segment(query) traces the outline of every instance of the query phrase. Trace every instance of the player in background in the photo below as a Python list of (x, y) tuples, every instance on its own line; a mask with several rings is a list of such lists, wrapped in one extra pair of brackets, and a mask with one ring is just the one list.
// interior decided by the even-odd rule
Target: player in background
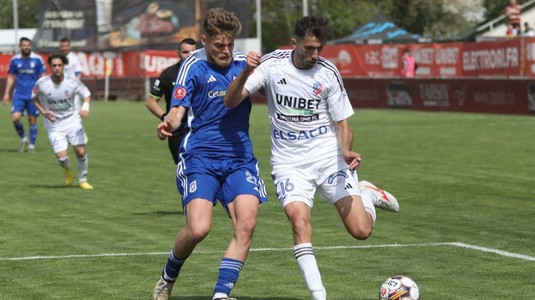
[[(46, 68), (43, 60), (41, 56), (32, 52), (32, 41), (25, 37), (21, 37), (19, 43), (20, 53), (12, 57), (9, 63), (9, 67), (5, 90), (2, 101), (4, 105), (12, 99), (11, 114), (11, 119), (17, 133), (21, 139), (20, 148), (20, 152), (26, 151), (26, 146), (30, 152), (35, 152), (35, 144), (38, 132), (37, 119), (39, 113), (32, 102), (31, 97), (32, 89), (37, 80), (46, 73)], [(29, 128), (29, 140), (26, 135), (21, 119), (25, 111), (28, 116)], [(13, 93), (10, 92), (15, 85)]]
[[(84, 137), (84, 129), (82, 125), (82, 119), (86, 119), (89, 115), (89, 110), (91, 98), (90, 90), (79, 80), (75, 78), (64, 74), (64, 68), (68, 63), (68, 59), (62, 54), (51, 54), (47, 61), (51, 70), (51, 74), (41, 78), (36, 83), (32, 92), (32, 99), (36, 107), (44, 117), (44, 125), (48, 133), (48, 138), (60, 166), (64, 169), (65, 181), (66, 185), (71, 185), (73, 181), (68, 154), (68, 145), (71, 144), (78, 160), (78, 176), (79, 184), (82, 189), (93, 189), (93, 186), (87, 182), (88, 166), (88, 157), (85, 146)], [(75, 103), (75, 95), (79, 95), (84, 101), (80, 109), (76, 108)]]
[(81, 81), (82, 73), (82, 69), (80, 61), (77, 55), (71, 51), (71, 40), (65, 37), (60, 40), (60, 51), (68, 60), (68, 65), (65, 66), (64, 70), (65, 74), (76, 78)]
[(177, 187), (182, 197), (182, 204), (185, 215), (185, 226), (179, 232), (162, 273), (153, 290), (153, 299), (169, 299), (171, 291), (183, 265), (195, 248), (210, 233), (214, 206), (219, 201), (228, 213), (233, 225), (230, 242), (220, 263), (218, 278), (215, 285), (212, 299), (225, 300), (229, 297), (248, 255), (260, 204), (267, 201), (264, 184), (259, 175), (259, 164), (253, 153), (252, 143), (249, 136), (249, 118), (252, 105), (249, 98), (234, 108), (224, 107), (223, 97), (230, 81), (242, 71), (246, 63), (246, 53), (233, 52), (235, 39), (241, 31), (241, 24), (234, 14), (219, 8), (207, 10), (202, 26), (201, 41), (204, 48), (193, 52), (180, 68), (171, 103), (172, 107), (162, 123), (158, 125), (158, 135), (160, 139), (168, 138), (179, 126), (187, 108), (189, 130), (181, 146), (177, 168)]
[[(147, 107), (156, 117), (162, 121), (169, 112), (172, 96), (172, 92), (175, 85), (179, 69), (185, 59), (190, 56), (191, 52), (197, 49), (196, 41), (190, 38), (186, 38), (179, 43), (178, 52), (179, 61), (165, 69), (159, 76), (152, 86), (149, 96), (145, 102)], [(168, 146), (175, 164), (178, 164), (178, 151), (183, 138), (187, 130), (187, 118), (183, 118), (181, 126), (175, 131), (174, 131), (172, 136), (168, 138)], [(163, 97), (166, 107), (165, 112), (158, 103)]]
[[(71, 40), (65, 37), (60, 40), (60, 48), (59, 46), (60, 51), (68, 60), (68, 65), (65, 66), (64, 71), (66, 75), (77, 78), (80, 81), (82, 77), (82, 67), (78, 55), (71, 51)], [(77, 94), (75, 98), (75, 107), (80, 110), (81, 101)], [(87, 144), (88, 138), (87, 134), (84, 130), (84, 143)]]
[(272, 133), (271, 137), (272, 149), (271, 154), (272, 174), (279, 199), (292, 228), (294, 244), (294, 255), (313, 300), (326, 300), (326, 293), (313, 251), (312, 238), (311, 211), (316, 190), (324, 200), (334, 205), (347, 231), (356, 239), (363, 240), (370, 236), (376, 219), (375, 205), (394, 212), (400, 210), (397, 200), (390, 194), (365, 181), (358, 183), (357, 171), (363, 159), (360, 154), (352, 150), (353, 135), (348, 120), (354, 112), (344, 87), (341, 76), (335, 66), (320, 55), (329, 33), (329, 21), (315, 16), (307, 16), (297, 21), (291, 43), (294, 49), (288, 50), (278, 50), (263, 56), (253, 51), (248, 54), (247, 66), (229, 87), (224, 98), (225, 104), (231, 108), (241, 104), (241, 99), (245, 99), (254, 93), (264, 89), (267, 100)]

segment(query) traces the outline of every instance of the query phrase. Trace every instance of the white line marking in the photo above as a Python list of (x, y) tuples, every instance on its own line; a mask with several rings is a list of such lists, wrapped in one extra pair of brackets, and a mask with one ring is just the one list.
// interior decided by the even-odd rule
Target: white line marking
[[(314, 247), (314, 250), (354, 249), (384, 248), (395, 247), (415, 247), (438, 246), (451, 246), (469, 249), (496, 254), (503, 256), (529, 261), (535, 261), (535, 257), (500, 250), (496, 249), (483, 247), (457, 242), (444, 242), (442, 243), (403, 244), (364, 245), (360, 246), (336, 246)], [(38, 256), (16, 257), (0, 257), (0, 261), (14, 261), (37, 260), (65, 259), (78, 258), (114, 257), (141, 256), (168, 255), (169, 252), (150, 252), (146, 253), (112, 253), (77, 255), (51, 256)], [(251, 252), (284, 251), (293, 251), (293, 248), (252, 248)], [(223, 251), (196, 251), (195, 254), (211, 254), (220, 253)]]
[(520, 254), (508, 252), (496, 249), (477, 246), (468, 244), (461, 243), (455, 242), (457, 243), (450, 243), (451, 245), (463, 248), (466, 248), (480, 251), (485, 252), (493, 253), (504, 256), (530, 261), (535, 261), (535, 257)]

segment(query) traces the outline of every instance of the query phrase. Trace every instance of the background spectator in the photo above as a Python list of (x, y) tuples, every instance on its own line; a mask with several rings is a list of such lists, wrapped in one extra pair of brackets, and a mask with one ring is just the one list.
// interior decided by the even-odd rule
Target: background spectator
[(506, 17), (507, 16), (508, 20), (508, 24), (512, 26), (516, 31), (517, 34), (520, 34), (521, 16), (521, 7), (517, 2), (516, 0), (510, 0), (510, 4), (506, 7), (505, 12)]

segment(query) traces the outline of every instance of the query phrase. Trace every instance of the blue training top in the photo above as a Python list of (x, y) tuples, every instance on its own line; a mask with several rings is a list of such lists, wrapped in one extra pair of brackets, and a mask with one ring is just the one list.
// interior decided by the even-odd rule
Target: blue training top
[(39, 79), (40, 75), (46, 73), (46, 66), (45, 66), (41, 56), (37, 55), (32, 52), (31, 53), (29, 58), (23, 58), (20, 53), (12, 57), (9, 64), (8, 74), (16, 75), (16, 79), (15, 88), (13, 92), (13, 98), (28, 100), (30, 100), (33, 87), (36, 81)]
[(239, 105), (233, 108), (225, 107), (223, 101), (227, 88), (246, 66), (246, 53), (240, 52), (233, 52), (233, 61), (228, 68), (222, 68), (207, 61), (205, 49), (204, 48), (195, 52), (184, 62), (179, 71), (173, 93), (171, 106), (182, 106), (189, 108), (188, 115), (188, 123), (190, 130), (182, 142), (180, 153), (187, 155), (194, 153), (217, 157), (222, 156), (248, 158), (253, 157), (253, 149), (249, 134), (249, 118), (252, 106), (250, 99), (246, 99)]

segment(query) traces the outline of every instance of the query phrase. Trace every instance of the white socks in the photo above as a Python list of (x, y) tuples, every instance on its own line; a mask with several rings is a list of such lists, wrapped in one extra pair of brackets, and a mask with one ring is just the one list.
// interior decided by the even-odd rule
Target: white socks
[(88, 158), (87, 153), (84, 157), (80, 158), (78, 158), (78, 171), (79, 177), (78, 175), (79, 181), (80, 182), (87, 182), (88, 164)]
[(313, 300), (326, 300), (326, 291), (322, 283), (321, 276), (313, 251), (311, 243), (302, 243), (304, 244), (294, 245), (294, 255), (303, 276), (304, 276), (305, 282), (311, 294)]
[(376, 217), (376, 211), (375, 207), (373, 203), (373, 200), (375, 196), (373, 192), (369, 189), (365, 189), (360, 191), (361, 193), (361, 197), (365, 210), (371, 214), (373, 221), (373, 225), (375, 225)]

